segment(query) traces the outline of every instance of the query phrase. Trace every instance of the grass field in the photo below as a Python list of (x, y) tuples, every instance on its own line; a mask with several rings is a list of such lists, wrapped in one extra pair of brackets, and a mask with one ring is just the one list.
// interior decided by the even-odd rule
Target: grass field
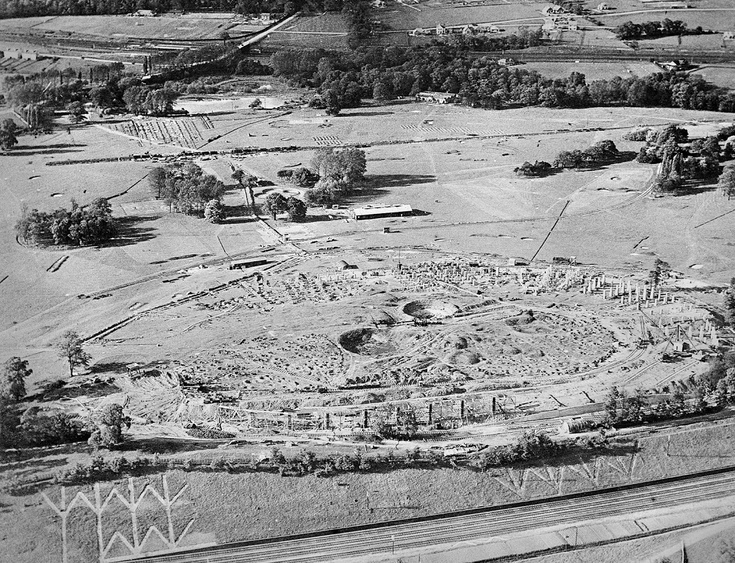
[(524, 64), (523, 68), (536, 71), (549, 78), (567, 78), (571, 72), (579, 72), (585, 75), (588, 83), (592, 81), (601, 79), (608, 80), (617, 76), (625, 78), (632, 76), (643, 77), (653, 73), (660, 72), (660, 68), (652, 63), (640, 62), (619, 62), (601, 63), (584, 62), (550, 63), (533, 61)]
[[(174, 508), (174, 527), (178, 534), (190, 517), (194, 519), (189, 544), (206, 541), (219, 543), (284, 535), (505, 503), (662, 477), (731, 464), (734, 458), (731, 444), (735, 435), (730, 421), (709, 428), (696, 425), (672, 431), (655, 432), (639, 439), (640, 453), (585, 460), (571, 459), (563, 473), (558, 463), (536, 467), (494, 470), (485, 473), (450, 469), (432, 470), (406, 469), (388, 473), (346, 474), (331, 478), (306, 477), (293, 478), (263, 473), (236, 474), (171, 471), (166, 474), (173, 493), (184, 484), (188, 485), (180, 505)], [(59, 525), (38, 494), (15, 497), (3, 495), (0, 500), (5, 506), (0, 518), (5, 535), (0, 541), (5, 553), (18, 553), (15, 563), (57, 561), (60, 552)], [(70, 519), (70, 539), (76, 553), (89, 561), (95, 557), (96, 539), (89, 511), (80, 509)], [(103, 533), (106, 541), (116, 529), (129, 536), (129, 516), (114, 503), (105, 514)], [(154, 503), (138, 525), (166, 524)], [(138, 491), (148, 482), (161, 491), (160, 476), (135, 479)], [(44, 492), (58, 503), (58, 487), (48, 487)], [(66, 498), (77, 491), (91, 493), (91, 487), (71, 487)], [(126, 488), (126, 482), (101, 484), (105, 496), (113, 484)], [(5, 466), (6, 477), (13, 473), (13, 463)], [(227, 456), (238, 454), (232, 450), (219, 450)]]

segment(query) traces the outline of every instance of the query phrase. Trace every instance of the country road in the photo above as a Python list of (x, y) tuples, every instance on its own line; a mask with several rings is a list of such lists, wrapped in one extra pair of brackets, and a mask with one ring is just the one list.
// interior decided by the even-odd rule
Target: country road
[(482, 539), (559, 525), (569, 525), (649, 510), (674, 507), (721, 498), (735, 494), (735, 467), (717, 473), (690, 476), (649, 484), (634, 485), (621, 489), (525, 503), (521, 506), (495, 507), (458, 514), (450, 514), (393, 524), (387, 523), (355, 529), (334, 530), (316, 534), (240, 543), (171, 554), (138, 557), (126, 560), (159, 563), (273, 563), (296, 561), (303, 563), (322, 563), (343, 558), (395, 552), (399, 554), (403, 550)]

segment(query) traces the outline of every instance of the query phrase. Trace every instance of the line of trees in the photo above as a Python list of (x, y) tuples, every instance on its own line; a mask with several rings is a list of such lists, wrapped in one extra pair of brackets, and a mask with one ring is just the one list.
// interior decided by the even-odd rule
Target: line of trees
[(97, 198), (83, 208), (72, 198), (71, 209), (60, 208), (50, 213), (24, 207), (20, 218), (15, 225), (16, 233), (20, 239), (33, 244), (48, 245), (72, 245), (77, 246), (106, 243), (117, 234), (117, 221), (112, 215), (111, 206), (105, 198)]
[(558, 154), (553, 164), (554, 168), (562, 169), (566, 168), (571, 169), (587, 168), (594, 167), (617, 161), (620, 157), (620, 153), (612, 140), (603, 140), (584, 150), (563, 151)]
[(55, 475), (55, 482), (59, 484), (78, 484), (119, 478), (123, 475), (139, 475), (169, 469), (182, 469), (186, 471), (197, 471), (239, 473), (261, 472), (276, 473), (285, 477), (296, 477), (310, 475), (325, 477), (349, 473), (384, 472), (409, 468), (466, 468), (478, 471), (486, 471), (497, 467), (544, 462), (565, 455), (585, 453), (604, 453), (612, 447), (604, 435), (590, 439), (580, 440), (553, 441), (544, 433), (531, 431), (524, 434), (513, 444), (487, 449), (479, 455), (466, 459), (455, 459), (433, 450), (425, 451), (415, 448), (401, 455), (393, 452), (368, 456), (358, 447), (352, 453), (321, 455), (305, 450), (287, 458), (277, 447), (272, 449), (268, 458), (261, 460), (242, 460), (221, 456), (204, 463), (157, 456), (132, 459), (117, 457), (107, 460), (98, 454), (87, 464), (78, 463), (74, 467), (62, 470)]
[(631, 21), (628, 21), (615, 28), (615, 33), (620, 40), (628, 40), (651, 39), (670, 36), (693, 35), (698, 35), (706, 33), (700, 25), (694, 29), (688, 29), (686, 22), (679, 20), (672, 20), (667, 18), (662, 21), (649, 21), (638, 24)]
[(513, 170), (518, 176), (527, 177), (543, 177), (557, 170), (570, 169), (590, 168), (620, 161), (624, 156), (617, 148), (612, 140), (603, 140), (584, 150), (561, 151), (554, 160), (553, 165), (544, 161), (537, 161), (534, 163), (526, 162)]
[(662, 72), (639, 78), (635, 76), (588, 82), (584, 74), (573, 72), (568, 78), (548, 79), (534, 71), (518, 67), (507, 67), (488, 57), (474, 57), (465, 49), (446, 44), (435, 43), (430, 46), (361, 48), (349, 53), (339, 53), (316, 49), (283, 50), (273, 54), (270, 61), (275, 75), (284, 77), (295, 83), (317, 89), (319, 96), (316, 102), (336, 115), (344, 108), (357, 107), (362, 99), (372, 97), (377, 91), (383, 99), (414, 95), (421, 91), (438, 91), (456, 94), (462, 104), (489, 109), (532, 106), (575, 108), (602, 106), (648, 106), (735, 112), (735, 93), (708, 83), (699, 76), (673, 72)]

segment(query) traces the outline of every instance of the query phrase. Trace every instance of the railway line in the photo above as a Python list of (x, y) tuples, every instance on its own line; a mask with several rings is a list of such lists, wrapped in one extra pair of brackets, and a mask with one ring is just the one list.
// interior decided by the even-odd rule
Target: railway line
[(555, 498), (434, 516), (393, 523), (384, 523), (349, 529), (333, 530), (296, 536), (246, 542), (171, 554), (153, 555), (124, 560), (156, 563), (278, 563), (298, 560), (303, 563), (322, 563), (342, 558), (381, 554), (481, 539), (561, 525), (573, 525), (603, 518), (630, 515), (643, 511), (674, 507), (724, 498), (735, 494), (734, 467), (719, 471), (668, 479), (652, 483), (633, 485), (589, 493), (582, 493)]

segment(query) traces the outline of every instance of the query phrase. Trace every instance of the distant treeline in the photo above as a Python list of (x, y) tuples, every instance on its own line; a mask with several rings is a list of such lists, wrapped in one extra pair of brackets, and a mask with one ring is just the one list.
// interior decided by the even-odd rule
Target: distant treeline
[(584, 74), (572, 72), (568, 78), (550, 79), (520, 66), (506, 67), (489, 57), (473, 57), (466, 49), (446, 44), (435, 43), (429, 46), (401, 47), (376, 47), (360, 48), (350, 53), (311, 49), (281, 50), (272, 56), (271, 63), (274, 73), (301, 85), (317, 88), (329, 113), (338, 113), (341, 108), (356, 107), (363, 98), (391, 99), (396, 97), (414, 95), (422, 91), (453, 92), (464, 105), (494, 109), (542, 105), (546, 107), (577, 108), (614, 105), (621, 106), (668, 107), (729, 112), (735, 111), (735, 93), (728, 89), (717, 87), (696, 76), (671, 72), (661, 72), (642, 77), (615, 77), (609, 80), (596, 80), (588, 83)]
[(270, 13), (276, 15), (291, 14), (300, 10), (316, 13), (327, 11), (340, 11), (343, 7), (343, 0), (133, 0), (0, 0), (0, 18), (28, 17), (54, 15), (108, 15), (133, 13), (139, 10), (151, 10), (157, 13), (172, 12), (234, 12), (242, 14), (251, 14)]

